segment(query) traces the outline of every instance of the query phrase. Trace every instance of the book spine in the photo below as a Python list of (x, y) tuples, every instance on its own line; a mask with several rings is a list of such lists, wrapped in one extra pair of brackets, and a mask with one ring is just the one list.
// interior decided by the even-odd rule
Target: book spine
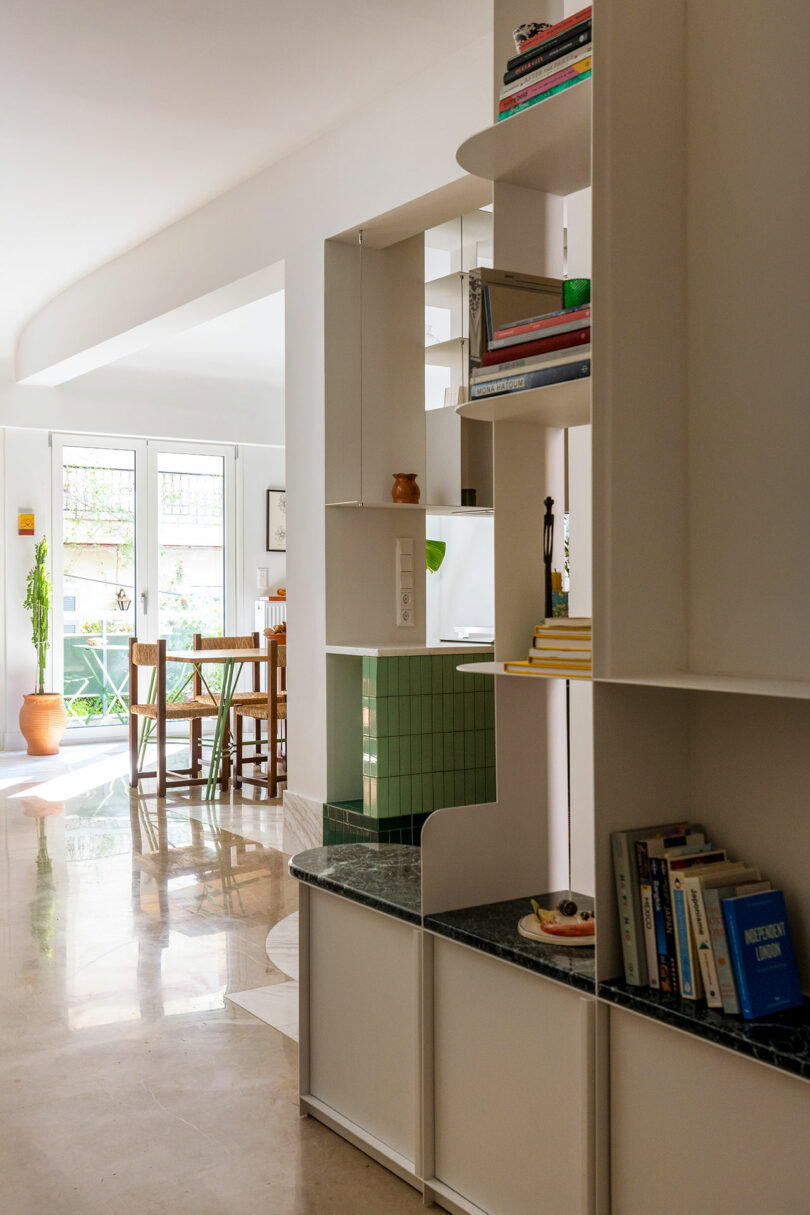
[(670, 870), (669, 878), (675, 934), (675, 943), (681, 996), (686, 999), (697, 1000), (702, 994), (702, 982), (693, 965), (689, 919), (684, 888), (684, 878), (682, 872)]
[[(528, 357), (553, 351), (567, 349), (582, 345), (590, 341), (591, 331), (589, 325), (569, 332), (522, 342), (509, 348), (515, 352), (515, 358)], [(485, 351), (481, 357), (481, 366), (487, 366), (502, 362), (508, 362), (502, 350)]]
[(473, 384), (470, 391), (471, 399), (477, 399), (530, 389), (587, 377), (590, 375), (590, 359), (544, 369), (517, 374), (486, 382)]
[(484, 380), (490, 380), (521, 371), (535, 370), (552, 366), (563, 365), (580, 360), (590, 355), (590, 343), (573, 348), (570, 352), (551, 351), (544, 355), (538, 355), (507, 361), (473, 369), (471, 376), (472, 382)]
[(640, 901), (631, 833), (625, 832), (614, 832), (611, 836), (611, 843), (625, 979), (628, 985), (644, 986), (648, 980), (646, 957), (643, 947)]
[(583, 672), (566, 669), (552, 670), (524, 660), (510, 662), (504, 662), (504, 669), (505, 673), (528, 674), (535, 675), (540, 678), (556, 678), (592, 680), (591, 672)]
[(725, 1013), (739, 1015), (740, 1009), (734, 972), (731, 961), (721, 902), (720, 890), (707, 888), (703, 893), (705, 912), (711, 939), (713, 959), (715, 963), (722, 1008)]
[(658, 951), (660, 989), (664, 994), (679, 995), (679, 986), (673, 921), (668, 878), (668, 865), (666, 859), (651, 857), (650, 861)]
[(561, 34), (583, 22), (592, 18), (592, 7), (589, 6), (542, 31), (522, 44), (519, 54), (514, 56), (507, 61), (507, 69), (510, 70), (532, 51), (559, 38)]
[(723, 911), (730, 956), (740, 1008), (744, 1019), (752, 1019), (754, 1015), (748, 988), (741, 943), (735, 917), (724, 906)]
[(499, 98), (500, 103), (526, 90), (568, 68), (591, 54), (590, 44), (578, 47), (567, 54), (556, 59), (556, 61), (539, 68), (508, 86), (504, 86), (500, 91)]
[(525, 85), (502, 99), (499, 103), (499, 112), (503, 112), (532, 99), (539, 94), (548, 91), (565, 81), (570, 80), (591, 69), (592, 63), (590, 53), (584, 52), (573, 57), (573, 62), (564, 67), (559, 67), (534, 83)]
[(551, 337), (554, 333), (568, 331), (562, 328), (565, 324), (573, 330), (591, 319), (591, 305), (537, 318), (530, 318), (518, 324), (500, 328), (494, 332), (490, 349), (495, 349), (503, 346), (516, 344), (515, 339), (525, 339), (525, 335), (541, 332)]
[(704, 893), (699, 878), (686, 879), (685, 890), (695, 950), (708, 1006), (712, 1008), (722, 1008), (722, 999), (720, 995), (719, 982), (704, 903)]
[(483, 294), (484, 288), (480, 270), (472, 269), (469, 274), (468, 285), (468, 323), (469, 345), (469, 364), (471, 369), (480, 365), (481, 356), (486, 348)]
[(550, 66), (564, 56), (591, 43), (591, 22), (587, 21), (582, 26), (563, 33), (558, 41), (548, 44), (542, 49), (529, 52), (526, 60), (504, 74), (503, 82), (505, 87), (522, 80), (544, 65)]
[(644, 841), (637, 841), (635, 846), (639, 885), (641, 915), (647, 962), (649, 987), (660, 989), (660, 980), (658, 970), (658, 957), (649, 860), (647, 846)]
[(502, 121), (532, 106), (566, 90), (571, 87), (590, 78), (592, 72), (589, 70), (578, 75), (573, 79), (567, 80), (551, 89), (498, 115), (497, 121)]

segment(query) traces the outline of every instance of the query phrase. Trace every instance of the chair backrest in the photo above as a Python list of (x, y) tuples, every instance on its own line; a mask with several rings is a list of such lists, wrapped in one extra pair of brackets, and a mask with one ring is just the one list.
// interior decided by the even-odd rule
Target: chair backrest
[(156, 668), (156, 701), (158, 705), (164, 705), (166, 696), (166, 639), (161, 639), (156, 643), (141, 643), (134, 637), (129, 638), (129, 692), (131, 704), (137, 703), (139, 694), (138, 685), (138, 669), (143, 666)]
[(158, 665), (160, 660), (160, 647), (162, 643), (165, 656), (165, 641), (157, 643), (139, 643), (136, 638), (130, 638), (130, 658), (133, 665), (137, 667), (143, 666), (154, 667)]
[(203, 636), (199, 634), (194, 634), (193, 647), (196, 650), (225, 649), (250, 649), (259, 647), (259, 635), (257, 631), (249, 635), (219, 637), (215, 636)]

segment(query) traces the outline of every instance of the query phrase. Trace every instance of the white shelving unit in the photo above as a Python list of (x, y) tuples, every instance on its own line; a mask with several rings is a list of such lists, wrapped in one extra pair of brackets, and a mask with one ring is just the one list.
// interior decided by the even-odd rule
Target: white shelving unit
[[(804, 533), (810, 512), (809, 352), (803, 308), (784, 304), (791, 285), (808, 280), (804, 164), (810, 114), (801, 94), (808, 12), (797, 0), (784, 0), (763, 24), (752, 0), (730, 9), (693, 0), (603, 0), (594, 9), (594, 78), (468, 139), (457, 153), (463, 169), (493, 182), (495, 265), (562, 278), (563, 212), (568, 216), (569, 274), (589, 274), (593, 242), (594, 358), (591, 380), (458, 407), (459, 417), (493, 423), (496, 643), (494, 660), (462, 664), (471, 677), (502, 673), (504, 661), (525, 653), (542, 608), (541, 503), (548, 493), (571, 513), (571, 614), (594, 616), (594, 679), (570, 685), (571, 811), (565, 776), (565, 682), (533, 675), (496, 678), (497, 802), (435, 811), (422, 834), (422, 912), (427, 916), (562, 888), (571, 864), (573, 888), (595, 899), (598, 933), (592, 988), (582, 991), (516, 967), (425, 931), (411, 980), (421, 994), (418, 1057), (409, 1004), (408, 1040), (422, 1102), (417, 1142), (381, 1157), (451, 1212), (525, 1214), (528, 1199), (518, 1183), (525, 1161), (511, 1154), (523, 1126), (537, 1120), (536, 1093), (549, 1092), (548, 1119), (555, 1121), (555, 1093), (579, 1094), (580, 1123), (565, 1132), (574, 1154), (548, 1157), (550, 1209), (594, 1215), (655, 1215), (672, 1209), (672, 1185), (654, 1182), (663, 1147), (677, 1161), (677, 1207), (694, 1212), (798, 1215), (809, 1194), (807, 1026), (783, 1030), (778, 1051), (751, 1026), (747, 1044), (728, 1030), (733, 1020), (660, 1006), (624, 986), (610, 847), (610, 832), (674, 818), (698, 818), (730, 855), (754, 862), (785, 893), (803, 986), (810, 990), (810, 893), (807, 886), (810, 707), (810, 573)], [(502, 72), (511, 30), (524, 16), (510, 0), (495, 0), (495, 70)], [(739, 88), (739, 63), (756, 60), (762, 71), (756, 91)], [(538, 1050), (535, 1035), (566, 1046), (551, 1059)], [(367, 522), (369, 542), (395, 534), (387, 524)], [(536, 17), (559, 20), (559, 6), (541, 2)], [(761, 1125), (780, 1127), (762, 1152)], [(373, 585), (366, 617), (377, 628)], [(350, 645), (334, 627), (329, 643)], [(403, 367), (401, 345), (387, 356)], [(390, 521), (391, 511), (359, 512)]]

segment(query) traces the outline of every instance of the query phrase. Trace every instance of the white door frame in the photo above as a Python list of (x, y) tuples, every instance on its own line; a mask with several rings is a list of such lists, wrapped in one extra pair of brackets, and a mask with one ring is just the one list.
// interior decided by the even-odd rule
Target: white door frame
[[(52, 548), (50, 553), (53, 584), (52, 657), (53, 687), (62, 690), (64, 678), (63, 626), (64, 622), (63, 515), (63, 457), (65, 448), (80, 447), (135, 451), (135, 582), (134, 595), (136, 635), (147, 641), (157, 639), (158, 629), (157, 458), (159, 452), (176, 451), (184, 454), (223, 455), (224, 489), (223, 541), (224, 545), (224, 601), (223, 628), (226, 633), (235, 632), (241, 609), (241, 579), (237, 578), (236, 546), (241, 530), (237, 509), (237, 466), (238, 448), (233, 445), (63, 432), (50, 434), (51, 449)], [(62, 744), (126, 739), (128, 727), (116, 724), (75, 728), (67, 732)]]

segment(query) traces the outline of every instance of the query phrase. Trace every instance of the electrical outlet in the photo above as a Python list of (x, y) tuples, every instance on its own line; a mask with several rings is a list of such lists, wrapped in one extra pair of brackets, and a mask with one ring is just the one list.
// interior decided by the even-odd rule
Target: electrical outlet
[(396, 543), (396, 564), (395, 575), (396, 579), (395, 596), (396, 623), (398, 627), (415, 627), (415, 594), (413, 580), (413, 538), (397, 538)]

